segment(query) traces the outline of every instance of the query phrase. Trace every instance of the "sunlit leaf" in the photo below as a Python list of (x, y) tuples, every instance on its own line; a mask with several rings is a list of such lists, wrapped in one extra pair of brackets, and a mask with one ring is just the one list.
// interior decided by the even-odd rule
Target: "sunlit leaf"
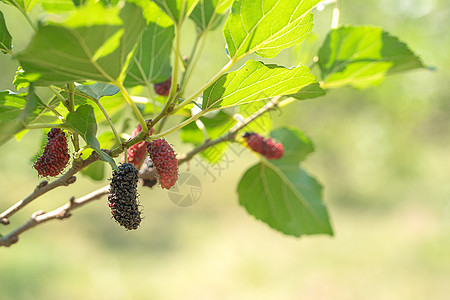
[(6, 26), (5, 20), (2, 12), (0, 10), (0, 51), (1, 51), (6, 54), (11, 48), (12, 38)]
[(51, 123), (58, 120), (56, 116), (50, 111), (34, 93), (35, 92), (20, 94), (13, 93), (9, 91), (2, 91), (0, 94), (0, 145), (4, 143), (26, 128), (26, 125), (36, 123)]
[(306, 234), (317, 234), (321, 233), (333, 235), (327, 210), (322, 201), (322, 189), (319, 183), (309, 175), (299, 166), (299, 162), (309, 153), (313, 151), (312, 144), (302, 133), (294, 129), (283, 128), (274, 132), (274, 137), (284, 145), (285, 155), (281, 160), (270, 160), (262, 159), (261, 162), (248, 169), (242, 178), (238, 186), (239, 202), (254, 217), (266, 223), (273, 228), (288, 235), (299, 236)]
[[(196, 122), (193, 122), (182, 128), (180, 137), (184, 143), (191, 143), (197, 146), (204, 142), (205, 138), (215, 139), (226, 133), (236, 122), (233, 118), (221, 110), (218, 114), (210, 118), (206, 117), (201, 117), (199, 119), (204, 127), (207, 135), (197, 126)], [(226, 151), (227, 147), (227, 143), (220, 143), (201, 152), (201, 156), (207, 160), (211, 164), (219, 162)]]
[(263, 57), (274, 57), (282, 50), (299, 43), (306, 39), (310, 34), (313, 27), (313, 18), (311, 11), (320, 0), (291, 0), (287, 1), (273, 0), (236, 0), (232, 6), (231, 12), (228, 18), (223, 31), (227, 44), (230, 57), (236, 60), (245, 55), (254, 52)]
[(25, 12), (29, 12), (33, 6), (37, 3), (37, 0), (0, 0), (2, 2), (12, 5)]
[(328, 88), (336, 88), (348, 85), (359, 88), (363, 88), (382, 82), (386, 75), (403, 71), (425, 67), (421, 61), (408, 47), (408, 46), (380, 28), (371, 26), (344, 26), (331, 31), (319, 51), (319, 65), (323, 82), (323, 87)]
[(195, 23), (199, 31), (213, 30), (219, 26), (225, 14), (224, 14), (229, 8), (231, 6), (232, 0), (200, 0), (193, 11), (190, 17)]
[(195, 6), (199, 0), (153, 0), (173, 21), (174, 23), (178, 24), (182, 24), (185, 19), (191, 14)]
[(104, 7), (100, 4), (93, 2), (86, 6), (82, 6), (73, 13), (71, 17), (62, 23), (50, 22), (46, 25), (40, 24), (38, 30), (31, 43), (23, 52), (19, 53), (18, 57), (22, 66), (27, 73), (36, 73), (40, 75), (36, 83), (41, 85), (60, 84), (68, 82), (90, 80), (106, 82), (113, 82), (117, 80), (125, 68), (129, 53), (133, 50), (145, 27), (145, 21), (142, 15), (142, 10), (133, 4), (127, 3), (121, 10), (117, 7)]
[(315, 76), (311, 74), (306, 66), (300, 66), (289, 69), (275, 65), (266, 65), (258, 61), (249, 60), (240, 69), (226, 74), (222, 76), (207, 89), (203, 92), (203, 100), (202, 109), (212, 109), (228, 107), (248, 103), (273, 97), (281, 95), (288, 95), (293, 94), (310, 85), (316, 83)]
[(145, 85), (152, 83), (158, 83), (166, 80), (171, 74), (171, 67), (170, 56), (172, 49), (173, 40), (175, 35), (173, 21), (153, 2), (145, 0), (133, 0), (133, 2), (143, 8), (145, 18), (147, 22), (147, 26), (139, 41), (138, 46), (132, 59), (130, 64), (125, 82), (126, 86)]
[(87, 144), (98, 152), (102, 160), (106, 161), (112, 165), (110, 166), (115, 166), (114, 160), (100, 149), (100, 144), (96, 137), (97, 131), (97, 124), (94, 113), (94, 108), (88, 104), (79, 106), (75, 112), (70, 112), (66, 119), (66, 124), (79, 134)]

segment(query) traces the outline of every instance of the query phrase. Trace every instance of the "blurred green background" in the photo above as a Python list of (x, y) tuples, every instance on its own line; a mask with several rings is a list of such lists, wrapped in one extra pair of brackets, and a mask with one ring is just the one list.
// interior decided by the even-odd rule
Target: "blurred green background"
[[(74, 212), (71, 219), (44, 224), (23, 234), (18, 243), (9, 248), (0, 248), (0, 299), (9, 299), (448, 299), (450, 292), (450, 103), (448, 99), (450, 66), (449, 5), (443, 0), (347, 1), (340, 1), (341, 24), (373, 24), (382, 27), (408, 44), (435, 71), (419, 70), (391, 77), (379, 86), (362, 91), (350, 89), (332, 90), (323, 98), (296, 103), (286, 110), (271, 113), (276, 125), (288, 124), (297, 126), (313, 139), (317, 150), (305, 162), (306, 169), (324, 184), (324, 197), (334, 226), (335, 236), (309, 236), (298, 239), (284, 236), (251, 217), (237, 203), (236, 186), (244, 170), (257, 160), (248, 152), (230, 151), (221, 165), (205, 170), (198, 159), (182, 166), (180, 172), (190, 172), (202, 181), (202, 196), (195, 205), (185, 208), (174, 205), (164, 190), (139, 188), (145, 216), (140, 230), (128, 233), (112, 221), (104, 198)], [(41, 132), (28, 133), (20, 142), (14, 140), (0, 147), (0, 211), (28, 195), (39, 181), (31, 162), (40, 148)], [(77, 183), (48, 193), (11, 218), (11, 225), (0, 227), (0, 233), (4, 234), (27, 220), (38, 209), (51, 210), (66, 203), (71, 196), (79, 197), (105, 184), (78, 176)], [(332, 6), (315, 12), (316, 25), (313, 36), (302, 46), (284, 51), (275, 61), (288, 66), (301, 62), (308, 63), (323, 40), (331, 22)], [(211, 34), (195, 76), (193, 89), (218, 71), (226, 61), (223, 38), (219, 29)], [(22, 15), (9, 6), (0, 4), (12, 35), (16, 53), (26, 46), (32, 34)], [(17, 62), (5, 55), (0, 55), (0, 89), (10, 89)], [(188, 53), (195, 28), (189, 20), (183, 35), (184, 54)], [(169, 139), (179, 153), (188, 151), (191, 146), (181, 144), (174, 133)], [(41, 11), (37, 7), (31, 12), (34, 19), (39, 18)]]

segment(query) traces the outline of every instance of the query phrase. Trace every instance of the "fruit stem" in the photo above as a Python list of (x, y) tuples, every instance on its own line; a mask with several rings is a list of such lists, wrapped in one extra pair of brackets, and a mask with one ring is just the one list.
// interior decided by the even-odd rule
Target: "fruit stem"
[(108, 114), (104, 108), (98, 100), (95, 100), (96, 105), (99, 107), (103, 114), (111, 129), (112, 130), (116, 140), (119, 146), (122, 143), (119, 135), (113, 124), (111, 119)]
[(138, 120), (141, 125), (143, 133), (147, 133), (148, 132), (148, 128), (146, 122), (141, 113), (132, 99), (125, 87), (124, 87), (122, 82), (115, 82), (116, 85), (119, 89), (127, 102), (131, 107)]
[[(68, 108), (69, 112), (73, 112), (75, 111), (74, 106), (75, 108), (74, 99), (75, 86), (73, 82), (72, 83), (68, 83), (68, 94), (69, 96), (67, 108)], [(78, 133), (74, 132), (73, 132), (71, 137), (72, 143), (74, 147), (75, 152), (79, 151), (80, 148), (79, 143), (79, 138)]]
[[(181, 98), (187, 85), (192, 74), (192, 72), (196, 65), (199, 55), (201, 52), (204, 45), (205, 38), (206, 34), (200, 33), (198, 33), (195, 40), (194, 41), (191, 52), (188, 58), (188, 60), (185, 71), (182, 76), (179, 94)], [(199, 44), (200, 39), (202, 42)]]
[(193, 101), (201, 94), (212, 84), (215, 82), (224, 74), (235, 64), (236, 60), (231, 59), (215, 76), (196, 92), (184, 101), (174, 109), (172, 110), (171, 114), (175, 113)]

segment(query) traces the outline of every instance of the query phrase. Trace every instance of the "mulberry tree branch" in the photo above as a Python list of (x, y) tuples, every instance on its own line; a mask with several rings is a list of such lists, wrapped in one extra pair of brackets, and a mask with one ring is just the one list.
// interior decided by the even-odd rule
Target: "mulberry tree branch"
[(248, 117), (234, 127), (229, 131), (218, 138), (214, 139), (215, 140), (208, 139), (202, 144), (201, 144), (186, 154), (181, 156), (178, 161), (179, 166), (180, 165), (191, 160), (195, 155), (207, 149), (220, 143), (230, 141), (234, 141), (237, 133), (263, 114), (269, 111), (280, 103), (281, 95), (273, 98), (265, 105)]
[(25, 232), (38, 225), (51, 220), (57, 219), (62, 220), (71, 216), (71, 211), (88, 203), (100, 198), (109, 192), (109, 184), (93, 192), (78, 199), (71, 198), (68, 203), (52, 211), (45, 213), (41, 210), (36, 212), (32, 214), (31, 218), (25, 223), (21, 226), (12, 231), (6, 235), (0, 238), (0, 246), (4, 246), (8, 247), (18, 241), (19, 235)]
[(17, 212), (35, 199), (41, 196), (51, 190), (57, 187), (62, 186), (68, 186), (76, 181), (76, 177), (74, 176), (77, 172), (95, 161), (99, 159), (99, 155), (94, 151), (87, 159), (80, 162), (74, 161), (71, 168), (59, 178), (49, 183), (45, 180), (38, 184), (33, 192), (28, 196), (22, 200), (16, 203), (4, 212), (0, 214), (0, 223), (5, 225), (9, 224), (8, 218), (15, 214)]

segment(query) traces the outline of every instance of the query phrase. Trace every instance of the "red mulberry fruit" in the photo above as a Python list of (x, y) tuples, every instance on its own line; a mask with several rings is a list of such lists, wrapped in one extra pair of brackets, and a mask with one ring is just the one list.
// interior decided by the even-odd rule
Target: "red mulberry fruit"
[(170, 95), (169, 94), (172, 82), (172, 77), (170, 77), (165, 81), (160, 83), (154, 84), (154, 88), (155, 92), (159, 95), (166, 96)]
[[(146, 156), (146, 150), (148, 143), (147, 141), (143, 141), (134, 145), (127, 149), (127, 162), (132, 164), (137, 168), (139, 168), (144, 160)], [(139, 124), (137, 128), (132, 132), (131, 136), (132, 138), (136, 136), (141, 130), (142, 132), (142, 126)], [(150, 131), (150, 135), (152, 133), (153, 129), (153, 127)], [(122, 159), (122, 162), (124, 162), (124, 159)]]
[(139, 205), (137, 201), (137, 193), (138, 171), (132, 164), (125, 163), (119, 165), (119, 171), (114, 170), (112, 176), (108, 198), (109, 203), (108, 205), (111, 209), (113, 217), (119, 224), (129, 230), (134, 230), (139, 227), (141, 220), (141, 212), (139, 209)]
[(42, 155), (38, 158), (33, 167), (38, 171), (39, 175), (46, 177), (50, 176), (53, 177), (59, 175), (63, 171), (67, 164), (70, 158), (68, 146), (66, 137), (64, 132), (59, 128), (53, 128), (49, 131), (47, 136), (48, 140)]
[(249, 147), (254, 151), (261, 154), (270, 160), (279, 159), (283, 156), (284, 152), (283, 145), (274, 141), (273, 139), (269, 138), (265, 138), (255, 133), (250, 133), (246, 132), (243, 136), (246, 140)]
[(173, 150), (166, 140), (162, 139), (157, 139), (152, 142), (148, 144), (147, 149), (150, 157), (153, 162), (154, 168), (156, 168), (158, 175), (160, 184), (162, 188), (169, 189), (177, 182), (178, 176), (178, 162), (175, 154)]

